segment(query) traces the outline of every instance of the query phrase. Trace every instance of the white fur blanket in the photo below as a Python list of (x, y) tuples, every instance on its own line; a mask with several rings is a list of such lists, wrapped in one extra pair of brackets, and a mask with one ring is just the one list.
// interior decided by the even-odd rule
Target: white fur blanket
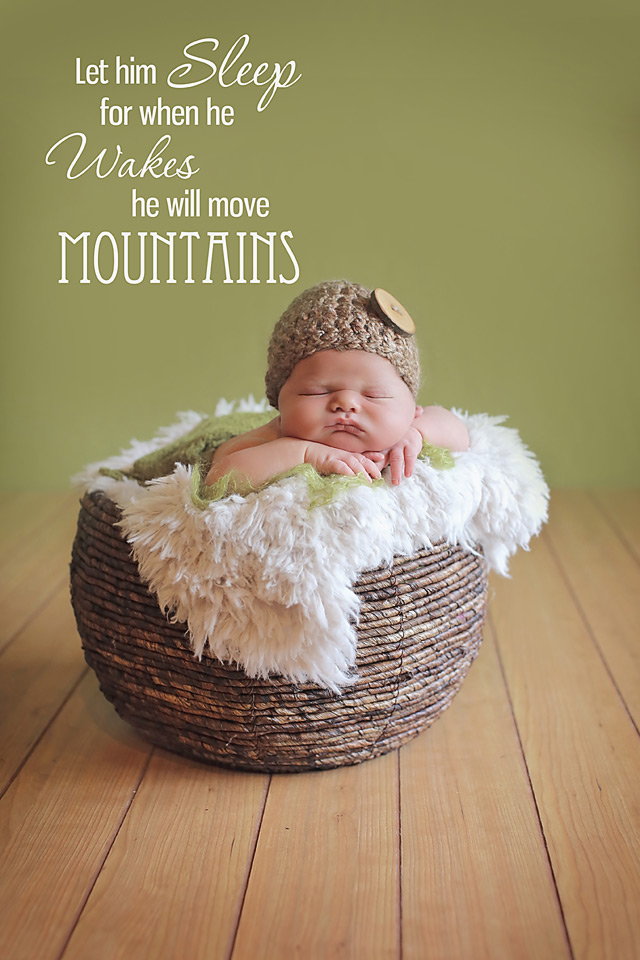
[[(329, 505), (310, 508), (306, 478), (294, 475), (246, 497), (233, 495), (198, 510), (191, 502), (190, 468), (177, 464), (174, 473), (142, 487), (132, 480), (119, 481), (99, 474), (99, 467), (126, 468), (141, 456), (184, 434), (201, 420), (199, 413), (181, 414), (179, 422), (146, 443), (136, 442), (119, 456), (89, 466), (75, 479), (87, 490), (102, 489), (123, 511), (122, 529), (131, 544), (141, 575), (173, 618), (188, 624), (194, 652), (199, 658), (206, 649), (220, 660), (239, 664), (250, 677), (280, 674), (296, 682), (311, 681), (335, 691), (350, 682), (356, 651), (356, 628), (359, 600), (351, 588), (361, 572), (391, 563), (393, 555), (410, 555), (442, 538), (471, 550), (480, 545), (490, 567), (505, 575), (509, 556), (538, 533), (547, 515), (548, 489), (536, 459), (513, 429), (501, 425), (506, 418), (456, 413), (466, 421), (471, 441), (469, 451), (455, 455), (455, 468), (438, 471), (426, 461), (417, 462), (414, 476), (395, 487), (355, 486)], [(229, 412), (231, 406), (221, 401), (215, 414)], [(244, 401), (238, 409), (259, 409), (259, 405)]]

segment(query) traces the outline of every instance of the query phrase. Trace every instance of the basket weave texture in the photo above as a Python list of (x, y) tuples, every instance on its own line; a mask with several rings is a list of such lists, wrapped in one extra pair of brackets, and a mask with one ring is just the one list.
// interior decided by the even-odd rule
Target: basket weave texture
[(101, 492), (92, 492), (83, 497), (71, 562), (71, 597), (86, 659), (97, 675), (103, 692), (120, 714), (154, 744), (183, 755), (237, 769), (292, 772), (358, 763), (399, 747), (435, 720), (451, 702), (479, 649), (486, 612), (487, 576), (485, 559), (442, 541), (410, 558), (396, 557), (392, 566), (362, 574), (353, 587), (361, 601), (357, 632), (356, 682), (338, 696), (313, 684), (296, 685), (277, 675), (268, 679), (249, 678), (242, 670), (205, 655), (199, 662), (191, 651), (186, 624), (169, 622), (154, 596), (141, 581), (130, 548), (116, 525), (121, 516), (119, 508)]

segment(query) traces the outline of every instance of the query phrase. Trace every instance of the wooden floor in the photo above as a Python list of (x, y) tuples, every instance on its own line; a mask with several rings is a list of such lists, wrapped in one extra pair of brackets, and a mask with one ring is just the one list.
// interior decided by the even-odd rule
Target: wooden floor
[(0, 957), (4, 960), (100, 960), (108, 958), (275, 960), (329, 958), (425, 960), (555, 958), (630, 960), (640, 956), (640, 498), (637, 492), (557, 492), (552, 497), (551, 522), (530, 551), (514, 558), (511, 580), (494, 579), (483, 648), (453, 706), (437, 723), (400, 751), (355, 767), (320, 773), (272, 776), (223, 771), (152, 749), (116, 716), (84, 664), (68, 598), (68, 559), (78, 505), (71, 495), (4, 494), (0, 504), (3, 615), (0, 626)]

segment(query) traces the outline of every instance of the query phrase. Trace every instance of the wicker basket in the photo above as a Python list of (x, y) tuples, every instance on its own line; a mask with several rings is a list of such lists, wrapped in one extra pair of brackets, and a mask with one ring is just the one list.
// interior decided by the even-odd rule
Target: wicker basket
[(128, 544), (116, 524), (120, 517), (119, 508), (101, 492), (94, 492), (83, 497), (71, 563), (71, 596), (87, 662), (96, 673), (103, 692), (122, 716), (155, 744), (178, 753), (238, 769), (291, 772), (357, 763), (399, 747), (436, 719), (452, 700), (479, 649), (486, 610), (487, 586), (486, 565), (484, 559), (442, 542), (409, 558), (397, 557), (391, 569), (382, 568), (362, 575), (353, 587), (362, 600), (358, 626), (357, 681), (338, 696), (311, 684), (296, 685), (278, 676), (265, 680), (248, 678), (242, 671), (206, 656), (199, 662), (191, 652), (185, 624), (170, 623), (140, 578)]

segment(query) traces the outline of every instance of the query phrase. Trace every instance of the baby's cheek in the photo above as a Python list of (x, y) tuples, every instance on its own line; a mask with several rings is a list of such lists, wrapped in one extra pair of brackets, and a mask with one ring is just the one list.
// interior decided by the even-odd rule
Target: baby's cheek
[(398, 442), (403, 437), (403, 431), (401, 425), (394, 423), (386, 423), (381, 425), (374, 432), (374, 440), (373, 449), (382, 450), (387, 450)]
[(407, 421), (407, 417), (397, 416), (389, 418), (385, 423), (380, 424), (376, 432), (376, 438), (375, 449), (388, 449), (400, 442), (407, 436), (411, 423)]

